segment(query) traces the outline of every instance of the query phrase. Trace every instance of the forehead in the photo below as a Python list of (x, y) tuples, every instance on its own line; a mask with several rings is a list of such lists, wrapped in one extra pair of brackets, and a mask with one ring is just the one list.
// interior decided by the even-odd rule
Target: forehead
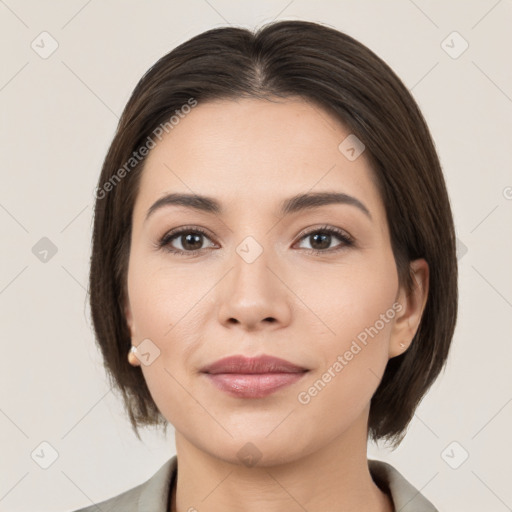
[(172, 128), (150, 152), (146, 160), (141, 180), (135, 215), (144, 215), (154, 202), (166, 194), (178, 192), (216, 197), (228, 214), (230, 209), (276, 209), (283, 199), (298, 194), (327, 190), (345, 193), (357, 198), (367, 206), (375, 219), (381, 217), (384, 211), (368, 160), (363, 153), (352, 162), (338, 147), (351, 134), (331, 113), (316, 104), (299, 99), (274, 100), (242, 99), (200, 102)]

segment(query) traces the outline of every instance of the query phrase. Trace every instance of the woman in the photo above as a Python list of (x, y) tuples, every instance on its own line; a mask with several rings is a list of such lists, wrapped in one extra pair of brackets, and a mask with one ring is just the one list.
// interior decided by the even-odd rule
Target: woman
[(255, 33), (239, 28), (218, 28), (196, 36), (160, 59), (141, 79), (128, 102), (107, 155), (97, 187), (90, 280), (90, 298), (95, 332), (112, 382), (121, 392), (134, 432), (142, 425), (174, 425), (177, 453), (146, 482), (98, 505), (103, 510), (168, 512), (246, 510), (356, 510), (374, 512), (436, 511), (435, 507), (388, 463), (366, 459), (367, 440), (385, 440), (398, 447), (417, 406), (446, 363), (457, 315), (457, 266), (453, 220), (445, 183), (430, 133), (413, 98), (394, 72), (368, 48), (337, 30), (311, 22), (285, 21), (267, 25)]

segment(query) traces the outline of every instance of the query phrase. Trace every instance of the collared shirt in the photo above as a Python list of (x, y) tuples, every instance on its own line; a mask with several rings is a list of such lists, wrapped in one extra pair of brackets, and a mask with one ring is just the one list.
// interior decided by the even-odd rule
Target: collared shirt
[[(105, 512), (170, 512), (170, 492), (177, 474), (177, 456), (175, 455), (168, 460), (156, 473), (143, 483), (105, 501), (74, 511), (75, 512), (98, 512), (98, 510)], [(377, 485), (385, 492), (389, 494), (394, 506), (395, 512), (438, 512), (437, 508), (429, 501), (390, 464), (369, 458), (368, 463), (371, 476)]]

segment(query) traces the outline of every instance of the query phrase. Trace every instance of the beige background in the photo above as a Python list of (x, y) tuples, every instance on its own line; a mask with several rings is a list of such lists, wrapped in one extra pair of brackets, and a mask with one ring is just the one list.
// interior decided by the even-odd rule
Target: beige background
[[(151, 64), (178, 44), (209, 28), (229, 24), (254, 27), (273, 19), (299, 19), (326, 22), (364, 42), (393, 67), (417, 99), (434, 136), (446, 176), (460, 242), (460, 306), (458, 323), (448, 367), (420, 406), (402, 445), (395, 452), (371, 445), (368, 456), (388, 460), (443, 511), (512, 511), (511, 469), (512, 380), (510, 368), (512, 353), (512, 149), (512, 71), (510, 66), (512, 7), (511, 0), (445, 1), (276, 1), (192, 0), (187, 2), (115, 0), (30, 1), (0, 0), (0, 30), (2, 34), (0, 85), (2, 163), (1, 167), (0, 214), (2, 261), (0, 273), (0, 302), (2, 353), (0, 361), (0, 511), (66, 511), (103, 500), (139, 483), (151, 476), (174, 452), (173, 429), (167, 439), (148, 429), (141, 444), (134, 436), (117, 397), (110, 391), (92, 335), (86, 292), (94, 188), (104, 156), (122, 110), (135, 84)], [(36, 244), (46, 236), (58, 250), (44, 262)], [(53, 449), (59, 456), (46, 470), (39, 466), (50, 463)], [(59, 47), (48, 56), (53, 44)]]

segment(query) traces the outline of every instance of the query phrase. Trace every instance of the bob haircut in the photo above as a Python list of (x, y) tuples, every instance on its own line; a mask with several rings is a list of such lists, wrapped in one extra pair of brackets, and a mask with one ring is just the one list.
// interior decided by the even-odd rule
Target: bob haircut
[(133, 430), (140, 440), (138, 426), (161, 425), (166, 432), (167, 423), (152, 399), (140, 367), (132, 367), (127, 360), (131, 339), (124, 312), (133, 210), (151, 136), (194, 101), (199, 103), (217, 99), (260, 98), (299, 98), (329, 112), (362, 141), (373, 172), (372, 176), (383, 200), (400, 284), (410, 293), (415, 281), (408, 262), (424, 257), (430, 268), (428, 298), (418, 329), (407, 351), (389, 360), (382, 379), (371, 400), (367, 436), (374, 441), (384, 439), (396, 447), (402, 440), (416, 408), (445, 365), (455, 327), (458, 307), (456, 240), (451, 208), (441, 167), (429, 129), (413, 97), (391, 68), (368, 48), (348, 35), (324, 25), (306, 21), (282, 21), (267, 24), (254, 32), (241, 28), (225, 27), (208, 30), (181, 44), (156, 62), (139, 81), (127, 103), (104, 161), (96, 192), (89, 285), (91, 313), (96, 337), (112, 387), (121, 393)]

